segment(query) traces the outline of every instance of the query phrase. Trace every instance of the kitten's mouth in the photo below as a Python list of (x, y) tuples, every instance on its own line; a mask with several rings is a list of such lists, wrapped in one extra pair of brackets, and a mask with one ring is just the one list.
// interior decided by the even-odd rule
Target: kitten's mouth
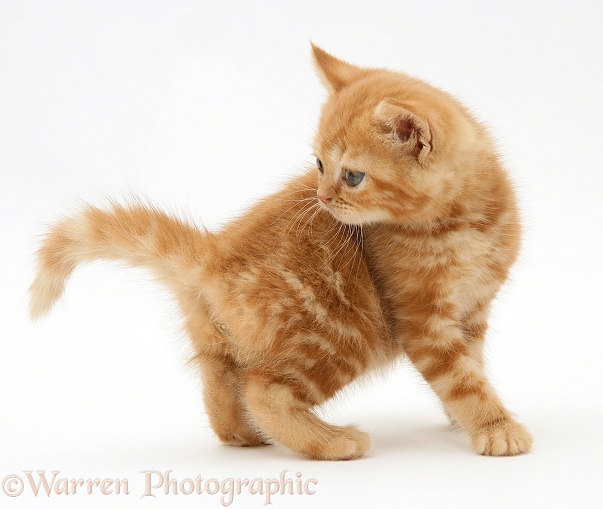
[(345, 205), (331, 203), (326, 204), (318, 200), (321, 209), (328, 213), (337, 221), (344, 224), (352, 226), (366, 226), (372, 224), (387, 224), (396, 221), (387, 211), (377, 209), (358, 212), (353, 208), (349, 208)]
[(319, 200), (319, 204), (320, 208), (328, 213), (335, 219), (339, 222), (347, 225), (351, 225), (360, 226), (364, 223), (358, 215), (346, 213), (339, 210), (335, 207), (331, 205), (325, 203)]

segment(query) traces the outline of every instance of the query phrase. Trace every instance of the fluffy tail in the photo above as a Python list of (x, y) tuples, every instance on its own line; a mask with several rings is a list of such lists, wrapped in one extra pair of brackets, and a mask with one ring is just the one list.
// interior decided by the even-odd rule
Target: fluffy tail
[(215, 240), (210, 232), (202, 232), (190, 225), (175, 219), (158, 210), (138, 204), (125, 207), (115, 204), (106, 211), (89, 206), (76, 216), (63, 220), (52, 227), (37, 253), (38, 261), (38, 273), (30, 288), (30, 316), (35, 319), (47, 313), (63, 293), (67, 280), (79, 264), (100, 259), (122, 261), (129, 265), (150, 269), (157, 278), (175, 290), (181, 290), (188, 285), (197, 284), (206, 259), (215, 253)]

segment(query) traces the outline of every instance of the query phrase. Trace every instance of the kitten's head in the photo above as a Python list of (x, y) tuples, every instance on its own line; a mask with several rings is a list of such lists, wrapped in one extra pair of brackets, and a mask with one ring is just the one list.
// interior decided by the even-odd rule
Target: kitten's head
[(460, 104), (447, 94), (405, 74), (379, 69), (360, 68), (338, 59), (313, 45), (316, 68), (329, 94), (323, 107), (314, 146), (318, 170), (318, 197), (322, 206), (341, 222), (352, 224), (365, 224), (379, 222), (411, 225), (425, 223), (446, 217), (456, 205), (464, 184), (474, 171), (476, 158), (480, 152), (492, 152), (486, 134)]

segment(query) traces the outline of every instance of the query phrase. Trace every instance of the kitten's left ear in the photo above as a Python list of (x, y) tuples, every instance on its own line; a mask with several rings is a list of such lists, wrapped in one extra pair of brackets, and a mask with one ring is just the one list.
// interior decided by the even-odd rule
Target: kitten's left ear
[(397, 143), (407, 145), (413, 149), (418, 159), (422, 161), (432, 150), (432, 135), (430, 127), (427, 121), (417, 115), (404, 107), (395, 105), (385, 100), (379, 103), (374, 112), (374, 117), (381, 126), (390, 136), (392, 135)]
[(363, 74), (363, 69), (348, 63), (333, 56), (312, 43), (311, 42), (315, 66), (323, 85), (327, 88), (330, 93), (338, 92), (348, 84), (358, 78)]

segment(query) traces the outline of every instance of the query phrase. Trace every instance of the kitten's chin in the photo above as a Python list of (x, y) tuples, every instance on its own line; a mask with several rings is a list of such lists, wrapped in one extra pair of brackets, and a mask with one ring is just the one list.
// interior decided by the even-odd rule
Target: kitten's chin
[(363, 213), (344, 211), (339, 211), (319, 202), (322, 209), (329, 213), (337, 221), (348, 225), (361, 226), (378, 223), (387, 222), (391, 222), (391, 219), (387, 213), (379, 211), (361, 212)]

